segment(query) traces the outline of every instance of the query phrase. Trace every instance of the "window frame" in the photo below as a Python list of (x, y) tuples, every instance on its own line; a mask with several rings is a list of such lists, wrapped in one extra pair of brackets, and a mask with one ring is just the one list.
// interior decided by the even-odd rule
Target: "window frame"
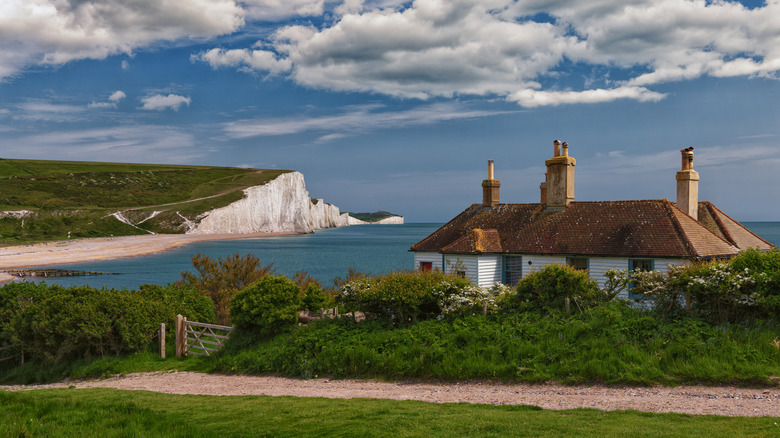
[[(577, 270), (582, 270), (589, 271), (589, 265), (590, 259), (591, 258), (587, 257), (571, 256), (573, 257), (566, 257), (566, 261), (567, 265)], [(585, 262), (585, 267), (577, 266), (575, 265), (576, 261), (580, 261), (582, 260), (586, 261)]]
[[(503, 264), (503, 269), (502, 282), (507, 285), (513, 286), (517, 285), (523, 276), (523, 255), (506, 255), (502, 258)], [(512, 260), (519, 268), (519, 270), (515, 269), (507, 269), (510, 265), (510, 259), (517, 259), (517, 261)], [(510, 282), (510, 278), (515, 278), (514, 275), (509, 274), (516, 274), (516, 281), (513, 283)]]
[[(628, 270), (629, 274), (635, 270), (634, 263), (637, 262), (649, 262), (650, 266), (650, 269), (639, 269), (645, 271), (651, 271), (655, 270), (655, 259), (651, 259), (629, 258), (628, 261)], [(642, 294), (635, 294), (630, 291), (634, 285), (631, 281), (628, 286), (628, 299), (644, 299), (647, 297)]]

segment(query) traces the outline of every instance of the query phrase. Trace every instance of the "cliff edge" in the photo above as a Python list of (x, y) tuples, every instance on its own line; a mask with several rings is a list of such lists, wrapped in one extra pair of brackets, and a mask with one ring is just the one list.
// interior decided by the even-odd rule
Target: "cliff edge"
[(304, 176), (299, 172), (289, 172), (281, 175), (263, 185), (251, 187), (244, 189), (245, 197), (226, 206), (203, 213), (191, 225), (188, 234), (247, 233), (270, 232), (301, 233), (310, 233), (320, 229), (349, 226), (348, 214), (340, 212), (338, 207), (327, 203), (320, 199), (311, 199), (305, 185)]

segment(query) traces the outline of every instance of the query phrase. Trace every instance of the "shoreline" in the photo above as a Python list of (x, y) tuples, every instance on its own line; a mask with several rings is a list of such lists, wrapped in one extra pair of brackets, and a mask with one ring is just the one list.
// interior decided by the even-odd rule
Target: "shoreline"
[[(0, 247), (0, 270), (52, 266), (128, 257), (135, 257), (164, 252), (195, 242), (206, 241), (247, 239), (293, 235), (300, 233), (279, 233), (221, 234), (163, 234), (132, 236), (104, 237), (38, 243), (29, 245)], [(0, 285), (18, 278), (11, 275), (0, 273)]]

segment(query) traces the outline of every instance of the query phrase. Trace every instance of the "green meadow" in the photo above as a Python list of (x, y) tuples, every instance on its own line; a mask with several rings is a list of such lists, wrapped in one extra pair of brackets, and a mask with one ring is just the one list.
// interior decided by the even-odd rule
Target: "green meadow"
[(338, 399), (252, 396), (188, 396), (104, 389), (57, 389), (10, 393), (0, 391), (0, 436), (19, 437), (79, 437), (86, 436), (119, 437), (159, 436), (170, 437), (417, 437), (503, 437), (507, 436), (648, 437), (768, 437), (780, 435), (777, 418), (756, 418), (701, 416), (674, 414), (652, 414), (633, 411), (606, 412), (589, 409), (558, 411), (545, 410), (532, 406), (501, 406), (458, 404), (435, 404), (422, 402), (363, 399), (342, 400)]
[[(190, 219), (205, 211), (224, 206), (241, 199), (245, 188), (263, 184), (288, 171), (213, 167), (84, 162), (0, 159), (0, 182), (3, 188), (0, 194), (0, 211), (29, 210), (32, 214), (24, 218), (0, 217), (0, 243), (8, 244), (71, 238), (145, 234), (149, 232), (168, 233), (180, 233), (186, 231), (182, 217)], [(111, 215), (119, 211), (137, 226), (127, 225)]]

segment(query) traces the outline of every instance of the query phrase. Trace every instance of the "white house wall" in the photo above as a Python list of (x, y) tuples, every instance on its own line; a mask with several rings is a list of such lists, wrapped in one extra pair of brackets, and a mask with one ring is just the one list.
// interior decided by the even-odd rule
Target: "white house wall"
[(420, 269), (420, 262), (431, 262), (433, 269), (443, 270), (442, 262), (443, 258), (442, 254), (435, 252), (414, 252), (414, 265), (415, 269)]
[(478, 263), (478, 281), (474, 282), (472, 279), (472, 283), (482, 286), (489, 286), (502, 281), (503, 273), (503, 257), (499, 255), (487, 255), (485, 256), (480, 256)]
[[(490, 286), (496, 282), (503, 282), (503, 255), (445, 255), (433, 252), (415, 252), (415, 268), (419, 270), (420, 262), (431, 262), (434, 269), (441, 269), (448, 273), (454, 273), (458, 271), (465, 271), (466, 276), (474, 284), (482, 286)], [(629, 258), (609, 257), (589, 257), (589, 276), (594, 279), (603, 287), (606, 281), (605, 273), (610, 269), (625, 270), (629, 269)], [(567, 256), (522, 255), (522, 278), (549, 265), (556, 264), (567, 265)], [(689, 261), (682, 259), (654, 259), (654, 269), (662, 273), (666, 273), (670, 265), (685, 264)], [(620, 296), (627, 297), (628, 291), (623, 291)]]
[(445, 267), (444, 271), (450, 274), (454, 274), (458, 271), (465, 271), (466, 277), (474, 284), (478, 284), (479, 261), (481, 257), (490, 257), (488, 256), (464, 255), (445, 255), (444, 259)]

